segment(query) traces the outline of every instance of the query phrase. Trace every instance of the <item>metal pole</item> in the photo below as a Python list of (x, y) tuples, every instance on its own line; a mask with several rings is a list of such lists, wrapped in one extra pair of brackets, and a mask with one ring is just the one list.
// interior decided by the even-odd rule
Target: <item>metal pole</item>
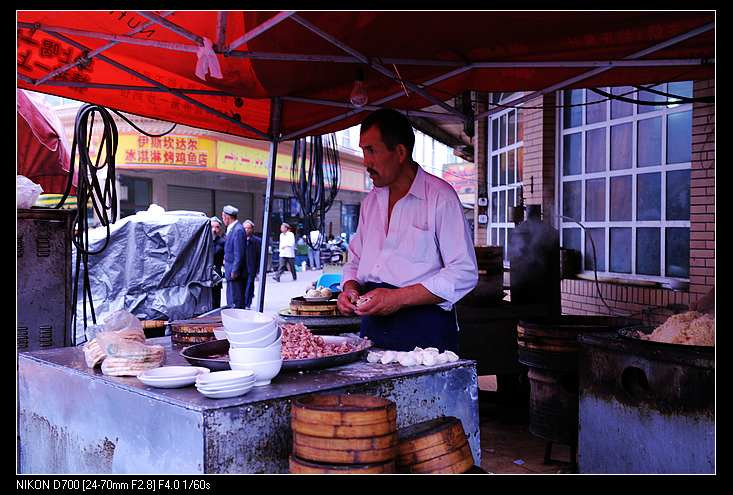
[(263, 221), (262, 240), (261, 247), (259, 271), (260, 277), (258, 295), (258, 311), (263, 313), (264, 305), (265, 289), (267, 273), (267, 256), (269, 245), (269, 235), (270, 221), (274, 191), (274, 185), (276, 178), (276, 169), (278, 142), (280, 138), (281, 112), (281, 102), (280, 98), (276, 97), (272, 99), (271, 114), (271, 131), (270, 156), (270, 166), (268, 172), (265, 201), (265, 209)]
[(226, 47), (224, 51), (227, 53), (244, 44), (275, 26), (295, 13), (295, 11), (285, 11), (277, 14), (267, 21), (266, 21), (249, 31)]

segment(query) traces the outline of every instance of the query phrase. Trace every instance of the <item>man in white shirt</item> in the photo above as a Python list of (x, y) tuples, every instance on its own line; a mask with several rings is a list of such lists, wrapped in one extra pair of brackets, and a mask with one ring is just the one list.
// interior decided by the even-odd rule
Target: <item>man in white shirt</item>
[(294, 248), (295, 244), (295, 239), (294, 235), (290, 230), (290, 225), (284, 222), (281, 226), (281, 232), (279, 242), (279, 265), (278, 270), (273, 277), (275, 281), (279, 282), (282, 274), (288, 266), (292, 275), (293, 281), (297, 280), (294, 260), (295, 256)]
[(373, 113), (361, 123), (360, 146), (364, 153), (364, 163), (375, 187), (362, 202), (358, 227), (349, 245), (349, 260), (343, 268), (343, 289), (338, 299), (338, 307), (342, 314), (356, 314), (361, 316), (361, 335), (370, 338), (376, 346), (388, 349), (410, 351), (416, 346), (458, 351), (458, 332), (454, 304), (475, 287), (479, 277), (473, 242), (458, 196), (450, 184), (425, 172), (411, 157), (414, 144), (414, 133), (408, 119), (394, 110), (383, 109)]

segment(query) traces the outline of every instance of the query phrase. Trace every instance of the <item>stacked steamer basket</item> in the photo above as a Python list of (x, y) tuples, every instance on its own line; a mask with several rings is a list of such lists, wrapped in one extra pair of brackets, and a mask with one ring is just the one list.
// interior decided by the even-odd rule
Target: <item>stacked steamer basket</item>
[(291, 314), (305, 316), (329, 316), (338, 315), (337, 302), (336, 300), (315, 301), (309, 301), (300, 295), (299, 297), (292, 298), (289, 306)]
[(174, 321), (169, 323), (171, 330), (171, 339), (173, 343), (186, 344), (188, 345), (193, 344), (207, 342), (215, 339), (214, 330), (222, 326), (221, 318), (217, 316), (216, 317), (198, 318)]
[(470, 470), (474, 465), (472, 453), (460, 419), (453, 417), (442, 417), (420, 423), (398, 430), (397, 467), (399, 473), (443, 474), (464, 473)]
[(381, 398), (365, 395), (314, 395), (295, 400), (292, 405), (291, 420), (293, 435), (293, 452), (290, 458), (290, 472), (299, 474), (312, 473), (394, 473), (397, 450), (396, 406), (394, 402)]

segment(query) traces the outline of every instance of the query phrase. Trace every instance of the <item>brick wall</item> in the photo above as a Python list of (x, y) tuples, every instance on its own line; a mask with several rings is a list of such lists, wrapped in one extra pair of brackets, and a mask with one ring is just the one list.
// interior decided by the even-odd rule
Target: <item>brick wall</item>
[[(656, 288), (600, 283), (601, 294), (612, 311), (607, 308), (598, 296), (595, 282), (575, 279), (561, 281), (562, 311), (567, 314), (630, 314), (643, 317), (651, 322), (660, 323), (674, 312), (670, 305), (688, 305), (698, 299), (714, 286), (715, 279), (715, 107), (708, 104), (693, 104), (691, 184), (690, 197), (691, 204), (690, 263), (690, 291), (676, 291)], [(715, 89), (713, 80), (694, 82), (694, 97), (713, 95)], [(533, 150), (533, 155), (545, 155), (538, 150)], [(539, 120), (533, 113), (532, 118)]]
[[(555, 211), (555, 142), (556, 136), (555, 113), (555, 95), (547, 95), (527, 102), (526, 106), (531, 108), (519, 110), (524, 124), (524, 132), (523, 145), (524, 160), (522, 173), (523, 193), (526, 205), (535, 204), (541, 204), (544, 220), (550, 223), (554, 223), (553, 218)], [(532, 108), (545, 105), (545, 108)]]

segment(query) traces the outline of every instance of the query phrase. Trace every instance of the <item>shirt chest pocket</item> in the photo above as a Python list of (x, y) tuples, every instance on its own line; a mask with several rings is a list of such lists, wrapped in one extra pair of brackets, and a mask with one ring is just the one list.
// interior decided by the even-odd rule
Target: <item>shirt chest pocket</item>
[(412, 225), (407, 228), (405, 243), (405, 248), (406, 252), (403, 253), (408, 260), (419, 262), (425, 262), (431, 259), (436, 247), (433, 233), (428, 229), (419, 228)]

